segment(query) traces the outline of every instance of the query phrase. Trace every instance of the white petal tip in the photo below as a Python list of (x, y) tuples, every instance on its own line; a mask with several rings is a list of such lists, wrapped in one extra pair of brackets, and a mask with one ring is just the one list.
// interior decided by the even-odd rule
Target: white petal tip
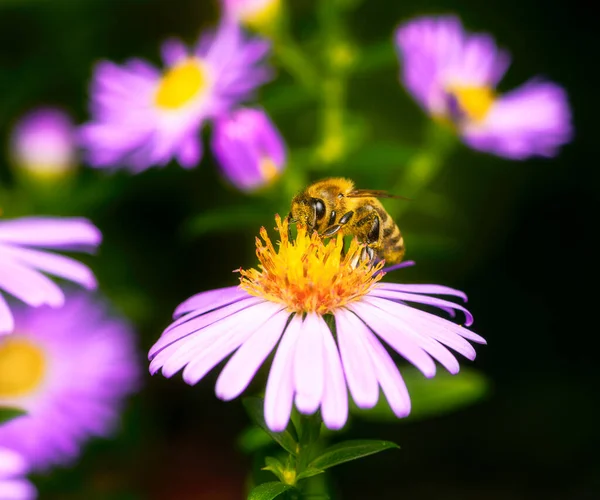
[(310, 415), (315, 413), (319, 407), (320, 403), (319, 399), (315, 400), (304, 395), (297, 394), (295, 400), (296, 406), (300, 413), (307, 415)]
[(347, 416), (346, 416), (342, 419), (344, 420), (338, 419), (329, 419), (324, 417), (324, 423), (326, 427), (330, 430), (337, 431), (343, 428), (347, 421)]

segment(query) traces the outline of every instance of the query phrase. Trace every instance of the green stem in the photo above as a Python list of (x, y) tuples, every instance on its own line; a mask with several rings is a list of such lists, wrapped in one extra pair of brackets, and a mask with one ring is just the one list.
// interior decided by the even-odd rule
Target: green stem
[(299, 438), (299, 445), (300, 449), (296, 459), (296, 469), (298, 475), (307, 468), (308, 464), (313, 457), (314, 451), (314, 446), (318, 441), (320, 436), (321, 422), (320, 414), (318, 412), (313, 415), (308, 416), (304, 415), (300, 415)]
[(318, 72), (310, 60), (299, 46), (293, 39), (289, 33), (286, 31), (278, 34), (274, 40), (274, 52), (280, 65), (287, 71), (304, 87), (312, 93), (317, 94), (319, 87), (319, 83)]
[(425, 143), (419, 152), (408, 163), (394, 186), (390, 191), (410, 199), (409, 202), (398, 202), (394, 211), (396, 216), (400, 216), (421, 201), (427, 190), (439, 174), (457, 143), (456, 134), (446, 126), (431, 121), (426, 133)]
[(324, 73), (321, 96), (322, 109), (321, 118), (322, 140), (317, 152), (318, 158), (325, 165), (341, 160), (347, 152), (344, 129), (347, 92), (347, 72), (349, 63), (348, 48), (340, 5), (337, 0), (320, 0), (318, 6), (318, 12), (324, 49)]

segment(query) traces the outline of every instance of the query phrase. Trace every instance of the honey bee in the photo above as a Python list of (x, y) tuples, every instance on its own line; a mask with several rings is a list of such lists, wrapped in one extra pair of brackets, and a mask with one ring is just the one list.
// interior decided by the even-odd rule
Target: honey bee
[(314, 183), (293, 198), (289, 218), (290, 222), (298, 222), (305, 225), (310, 232), (316, 230), (321, 237), (330, 237), (341, 231), (344, 235), (355, 235), (365, 247), (361, 260), (366, 259), (373, 260), (375, 256), (386, 261), (386, 264), (395, 264), (401, 261), (405, 253), (404, 240), (398, 227), (381, 203), (378, 198), (403, 198), (380, 190), (355, 189), (353, 181), (343, 178), (328, 178)]

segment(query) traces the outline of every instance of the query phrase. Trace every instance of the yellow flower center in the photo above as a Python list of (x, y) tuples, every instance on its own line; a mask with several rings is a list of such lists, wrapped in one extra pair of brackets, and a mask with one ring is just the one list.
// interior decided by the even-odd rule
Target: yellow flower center
[(250, 294), (267, 300), (285, 305), (290, 312), (315, 312), (319, 314), (327, 314), (351, 302), (358, 300), (370, 291), (383, 275), (380, 271), (383, 266), (383, 261), (374, 266), (366, 261), (355, 262), (360, 256), (363, 246), (354, 238), (344, 255), (344, 242), (342, 234), (325, 242), (314, 231), (312, 235), (307, 234), (307, 228), (298, 224), (297, 239), (290, 241), (288, 231), (288, 221), (277, 216), (276, 222), (280, 240), (277, 252), (264, 227), (259, 231), (262, 239), (256, 238), (257, 255), (260, 262), (258, 269), (241, 270), (241, 288)]
[(486, 117), (495, 100), (495, 93), (493, 89), (489, 87), (467, 86), (456, 86), (450, 88), (449, 91), (455, 98), (460, 109), (469, 119), (476, 121), (481, 121)]
[(178, 109), (186, 105), (208, 86), (208, 81), (207, 71), (199, 58), (190, 58), (185, 61), (173, 67), (165, 73), (158, 86), (155, 96), (155, 102), (158, 107), (170, 110)]
[(0, 398), (9, 398), (27, 395), (35, 390), (43, 380), (46, 370), (45, 354), (39, 346), (22, 336), (12, 334), (0, 341)]
[(260, 173), (263, 178), (267, 183), (272, 181), (279, 175), (279, 171), (273, 160), (267, 157), (263, 157), (259, 163), (259, 169)]

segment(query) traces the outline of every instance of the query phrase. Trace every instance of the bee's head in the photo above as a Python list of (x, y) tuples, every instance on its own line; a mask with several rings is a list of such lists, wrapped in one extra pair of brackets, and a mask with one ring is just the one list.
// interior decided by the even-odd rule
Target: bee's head
[(292, 201), (289, 217), (290, 222), (306, 225), (310, 233), (315, 229), (317, 222), (325, 216), (326, 210), (325, 204), (322, 199), (311, 197), (303, 193), (294, 197)]

